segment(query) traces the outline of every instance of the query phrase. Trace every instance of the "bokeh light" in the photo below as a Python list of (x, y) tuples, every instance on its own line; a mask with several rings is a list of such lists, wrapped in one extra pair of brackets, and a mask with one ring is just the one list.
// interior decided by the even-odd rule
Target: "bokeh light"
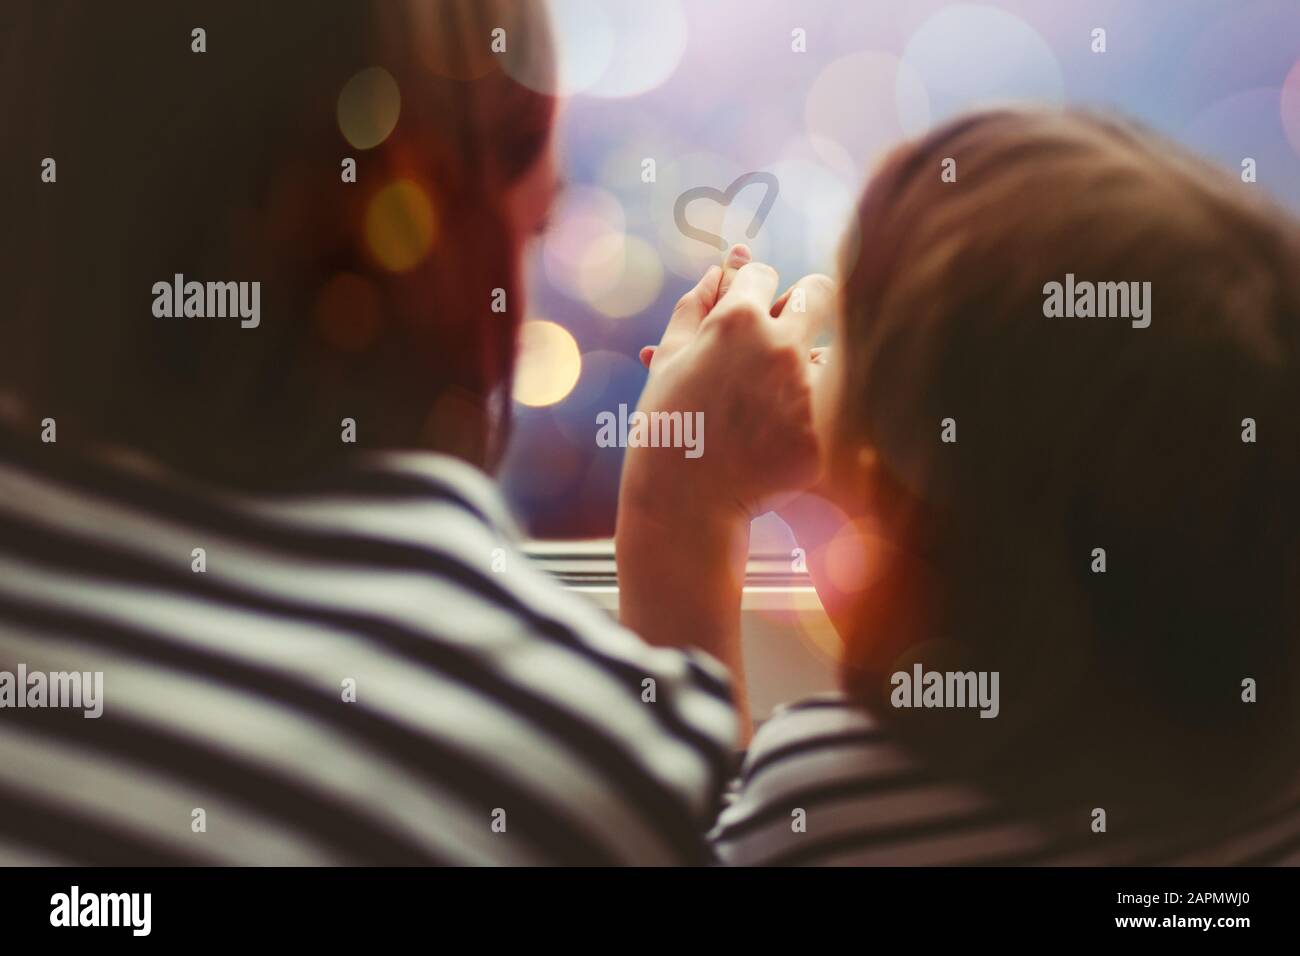
[(654, 302), (663, 284), (663, 269), (657, 252), (651, 244), (636, 236), (612, 233), (601, 237), (589, 244), (580, 264), (578, 279), (583, 298), (596, 310), (609, 318), (624, 318), (639, 313)]
[(542, 320), (531, 320), (523, 323), (519, 333), (518, 353), (513, 394), (514, 400), (529, 407), (540, 407), (554, 404), (565, 398), (573, 388), (581, 373), (582, 359), (575, 339), (565, 328), (553, 322)]
[(502, 57), (502, 65), (519, 83), (550, 94), (567, 97), (579, 94), (608, 98), (636, 96), (662, 84), (680, 64), (688, 39), (687, 20), (681, 0), (655, 0), (654, 4), (638, 0), (547, 0), (556, 65), (555, 75), (543, 76), (529, 69), (527, 58)]
[(898, 57), (886, 53), (862, 52), (835, 60), (818, 75), (806, 98), (804, 115), (809, 137), (822, 160), (838, 172), (855, 180), (887, 150), (905, 138), (922, 132), (930, 125), (929, 99), (925, 85), (918, 71)]
[[(653, 220), (653, 194), (662, 187), (657, 178), (658, 166), (665, 158), (679, 155), (688, 148), (672, 131), (661, 128), (655, 116), (629, 106), (627, 110), (635, 115), (633, 133), (612, 143), (600, 162), (596, 177), (597, 182), (615, 196), (621, 205), (626, 228), (633, 229), (650, 225)], [(655, 161), (656, 182), (646, 182), (643, 178), (643, 163), (647, 158)]]
[(1284, 132), (1296, 155), (1300, 157), (1300, 60), (1297, 61), (1283, 82), (1280, 100), (1281, 120)]
[[(941, 122), (969, 109), (1020, 101), (1031, 101), (1040, 105), (1064, 102), (1064, 82), (1060, 64), (1048, 43), (1032, 26), (1013, 14), (985, 5), (958, 4), (941, 9), (917, 29), (906, 46), (901, 60), (917, 73), (928, 94), (928, 116), (919, 116), (919, 102), (899, 99), (904, 127)], [(910, 116), (915, 106), (918, 113)]]
[(367, 247), (374, 260), (385, 269), (392, 272), (409, 271), (427, 255), (436, 237), (437, 221), (432, 202), (424, 189), (412, 180), (403, 179), (390, 183), (379, 190), (371, 199), (366, 212), (365, 233)]
[[(543, 263), (548, 281), (555, 287), (576, 300), (584, 297), (581, 275), (584, 263), (590, 259), (593, 247), (609, 249), (606, 239), (623, 236), (625, 225), (623, 209), (618, 199), (606, 190), (592, 186), (576, 186), (567, 190), (554, 216), (555, 223), (546, 235), (543, 248)], [(615, 265), (618, 260), (611, 258), (609, 265)]]
[(602, 6), (609, 20), (614, 38), (614, 49), (604, 71), (586, 92), (593, 95), (607, 97), (626, 97), (642, 93), (661, 84), (678, 66), (687, 42), (687, 23), (681, 0), (656, 0), (652, 4), (641, 0), (605, 0)]
[(871, 539), (865, 527), (857, 522), (845, 522), (825, 546), (824, 561), (828, 581), (842, 595), (854, 595), (864, 590), (869, 582), (870, 564), (869, 543)]
[(815, 612), (822, 606), (808, 573), (824, 555), (826, 544), (813, 545), (831, 531), (849, 525), (849, 519), (839, 508), (817, 495), (808, 493), (801, 496), (797, 504), (801, 526), (810, 539), (798, 540), (782, 516), (772, 512), (754, 520), (751, 529), (751, 559), (761, 576), (777, 572), (779, 582), (773, 587), (762, 587), (761, 594), (751, 592), (749, 600), (759, 614), (782, 633), (782, 640), (794, 638), (816, 657), (832, 663), (837, 662), (843, 654), (843, 644), (838, 634), (823, 615)]
[[(783, 185), (780, 203), (791, 210), (799, 219), (800, 234), (803, 240), (803, 257), (809, 270), (833, 271), (845, 231), (851, 221), (856, 199), (858, 176), (849, 181), (824, 164), (806, 159), (791, 159), (781, 160), (770, 168)], [(787, 225), (787, 220), (773, 222), (774, 228)], [(816, 152), (815, 145), (809, 144), (807, 151)]]
[(555, 51), (555, 71), (553, 75), (544, 75), (530, 69), (529, 58), (502, 57), (502, 66), (517, 82), (545, 93), (567, 97), (587, 90), (604, 74), (615, 53), (614, 27), (603, 3), (598, 0), (548, 0), (546, 6), (551, 26), (551, 36)]
[(401, 97), (397, 83), (388, 71), (380, 67), (372, 67), (359, 71), (344, 86), (338, 98), (337, 117), (340, 131), (350, 144), (358, 149), (370, 149), (380, 144), (391, 134), (399, 118)]

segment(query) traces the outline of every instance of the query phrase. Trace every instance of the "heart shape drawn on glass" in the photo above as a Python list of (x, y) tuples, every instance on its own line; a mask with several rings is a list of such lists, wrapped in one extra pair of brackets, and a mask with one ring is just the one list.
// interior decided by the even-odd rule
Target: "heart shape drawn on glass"
[(723, 251), (729, 247), (722, 236), (691, 225), (686, 218), (686, 208), (692, 201), (710, 198), (726, 208), (740, 191), (752, 183), (761, 183), (767, 186), (766, 194), (760, 203), (746, 231), (746, 236), (751, 239), (756, 236), (772, 207), (779, 193), (779, 182), (774, 174), (764, 171), (755, 171), (741, 175), (723, 190), (707, 186), (694, 187), (682, 193), (677, 199), (674, 206), (674, 220), (679, 230), (683, 235), (709, 244)]

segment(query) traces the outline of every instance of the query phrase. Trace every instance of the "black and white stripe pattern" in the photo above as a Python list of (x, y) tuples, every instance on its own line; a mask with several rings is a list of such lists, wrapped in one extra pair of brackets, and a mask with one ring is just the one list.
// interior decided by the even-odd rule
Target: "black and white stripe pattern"
[[(737, 865), (1228, 865), (1300, 864), (1300, 791), (1278, 795), (1272, 806), (1253, 808), (1238, 819), (1221, 821), (1215, 832), (1167, 834), (1157, 825), (1126, 834), (1112, 827), (1102, 838), (1089, 830), (1089, 807), (1066, 802), (1031, 816), (1011, 809), (984, 789), (965, 781), (944, 777), (894, 740), (882, 724), (840, 695), (822, 695), (780, 709), (759, 729), (747, 754), (731, 800), (710, 836), (720, 860)], [(802, 829), (795, 826), (797, 811), (802, 811)]]
[[(487, 478), (460, 462), (426, 453), (387, 456), (290, 494), (240, 496), (163, 481), (104, 465), (55, 466), (53, 453), (0, 438), (0, 669), (104, 671), (104, 717), (88, 721), (77, 711), (0, 709), (0, 862), (666, 864), (707, 860), (703, 837), (725, 779), (735, 730), (726, 673), (710, 658), (650, 647), (550, 581), (515, 549), (513, 528)], [(207, 833), (191, 832), (191, 810), (206, 810)], [(191, 550), (205, 548), (207, 571), (191, 570)], [(656, 702), (641, 702), (644, 679), (656, 681)], [(356, 680), (357, 701), (340, 699), (345, 678)], [(506, 833), (490, 829), (495, 809), (506, 811)]]

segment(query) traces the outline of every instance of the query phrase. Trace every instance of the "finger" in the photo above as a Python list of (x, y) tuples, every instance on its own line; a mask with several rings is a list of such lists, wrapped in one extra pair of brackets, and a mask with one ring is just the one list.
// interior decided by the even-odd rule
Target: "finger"
[(722, 276), (718, 291), (718, 300), (722, 298), (730, 288), (737, 273), (743, 266), (752, 260), (752, 253), (748, 246), (741, 244), (735, 244), (724, 257), (722, 268)]
[(705, 315), (712, 309), (718, 298), (718, 289), (722, 271), (719, 266), (710, 266), (698, 284), (680, 298), (675, 307), (664, 334), (666, 336), (672, 332), (692, 332), (698, 328)]
[(778, 287), (779, 277), (775, 269), (765, 263), (751, 262), (739, 268), (725, 296), (719, 298), (719, 307), (726, 303), (747, 301), (760, 309), (760, 315), (768, 314), (771, 306), (772, 299)]
[(771, 315), (778, 318), (788, 301), (795, 286), (791, 286), (776, 299), (771, 308)]
[(656, 346), (644, 346), (640, 351), (639, 358), (644, 367), (648, 369), (656, 351)]
[[(822, 274), (812, 274), (802, 278), (784, 291), (773, 304), (771, 313), (775, 318), (780, 316), (792, 298), (796, 299), (795, 311), (806, 312), (816, 307), (823, 308), (830, 305), (835, 293), (834, 281)], [(795, 292), (800, 289), (804, 291), (797, 297), (793, 296)]]
[(829, 325), (834, 313), (836, 290), (833, 280), (822, 274), (813, 274), (802, 278), (787, 290), (773, 306), (772, 314), (783, 321), (794, 324), (801, 342), (809, 346)]

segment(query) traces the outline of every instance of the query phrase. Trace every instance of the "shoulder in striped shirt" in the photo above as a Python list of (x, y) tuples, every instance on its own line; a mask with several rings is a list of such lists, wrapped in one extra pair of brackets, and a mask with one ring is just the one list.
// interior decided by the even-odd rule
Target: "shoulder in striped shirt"
[[(735, 732), (726, 673), (706, 656), (650, 647), (535, 569), (516, 548), (514, 531), (492, 483), (464, 463), (428, 454), (388, 455), (290, 494), (235, 495), (142, 476), (114, 466), (57, 464), (53, 453), (0, 438), (0, 671), (103, 672), (103, 716), (87, 720), (79, 709), (0, 708), (0, 863), (185, 864), (541, 864), (694, 863), (709, 858), (703, 832), (714, 815)], [(641, 700), (645, 680), (655, 681), (655, 702)]]
[(1275, 800), (1232, 815), (1168, 827), (1165, 813), (1111, 827), (1104, 835), (1091, 831), (1091, 806), (1083, 799), (1063, 796), (1031, 811), (1012, 807), (988, 788), (943, 774), (891, 736), (884, 725), (840, 694), (812, 697), (777, 710), (757, 731), (727, 805), (710, 836), (720, 860), (732, 865), (1300, 865), (1300, 786), (1279, 794)]

